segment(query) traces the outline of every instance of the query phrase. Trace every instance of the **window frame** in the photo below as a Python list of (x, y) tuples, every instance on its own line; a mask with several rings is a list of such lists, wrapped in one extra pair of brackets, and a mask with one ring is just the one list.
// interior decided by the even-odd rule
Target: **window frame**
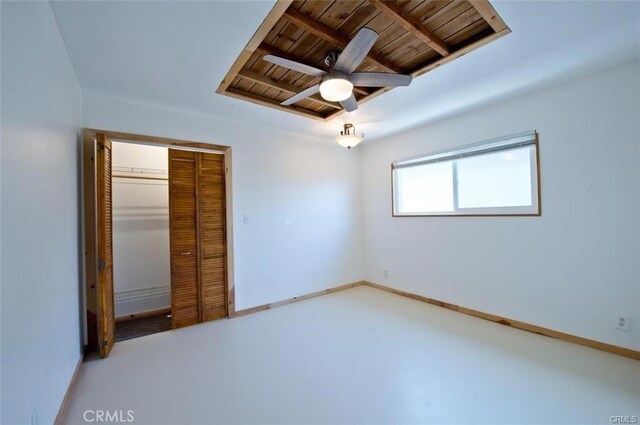
[[(477, 143), (461, 146), (454, 148), (392, 162), (390, 167), (391, 175), (391, 209), (392, 217), (538, 217), (542, 215), (541, 175), (540, 170), (540, 153), (538, 132), (534, 130), (503, 137), (496, 138)], [(506, 141), (526, 137), (532, 137), (534, 142), (527, 144), (535, 148), (531, 151), (531, 171), (536, 173), (531, 179), (533, 205), (529, 206), (462, 208), (458, 208), (457, 158), (453, 158), (448, 161), (452, 161), (453, 195), (454, 210), (450, 212), (418, 213), (400, 213), (396, 211), (399, 195), (396, 180), (396, 165), (443, 154), (452, 154), (466, 150), (471, 150), (497, 142)], [(467, 158), (492, 153), (487, 151), (486, 153), (469, 154)], [(519, 148), (515, 144), (512, 149)]]

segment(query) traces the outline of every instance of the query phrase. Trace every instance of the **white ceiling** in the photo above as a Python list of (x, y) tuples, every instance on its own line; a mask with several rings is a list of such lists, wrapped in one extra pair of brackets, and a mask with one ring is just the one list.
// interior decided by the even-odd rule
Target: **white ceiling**
[(590, 1), (493, 1), (494, 6), (512, 30), (511, 34), (416, 79), (409, 88), (396, 89), (361, 106), (359, 110), (324, 123), (215, 94), (215, 90), (231, 65), (273, 5), (273, 1), (192, 1), (134, 2), (97, 1), (79, 2), (53, 1), (53, 8), (63, 37), (84, 91), (123, 97), (222, 116), (230, 119), (288, 128), (293, 132), (324, 138), (334, 137), (343, 122), (352, 122), (372, 140), (500, 99), (519, 94), (576, 75), (581, 75), (640, 57), (640, 2)]

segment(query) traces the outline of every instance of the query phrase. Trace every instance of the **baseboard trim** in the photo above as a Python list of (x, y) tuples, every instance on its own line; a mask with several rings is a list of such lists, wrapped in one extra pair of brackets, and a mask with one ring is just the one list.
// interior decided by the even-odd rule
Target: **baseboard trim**
[(364, 285), (365, 281), (359, 281), (351, 283), (303, 295), (271, 303), (236, 311), (234, 317), (238, 317), (259, 312), (286, 305), (320, 296), (329, 294), (352, 288)]
[(75, 390), (79, 375), (82, 364), (84, 360), (85, 351), (86, 347), (83, 347), (80, 354), (77, 364), (73, 373), (66, 392), (57, 414), (53, 425), (60, 425), (64, 424), (64, 420), (67, 412), (70, 400)]
[(389, 292), (398, 295), (444, 308), (514, 328), (565, 341), (604, 351), (637, 360), (640, 360), (640, 351), (601, 342), (535, 325), (479, 311), (415, 294), (403, 291), (368, 281), (363, 281), (364, 285)]
[(171, 307), (167, 307), (165, 308), (157, 309), (138, 313), (121, 316), (115, 318), (115, 322), (118, 323), (136, 319), (153, 316), (163, 314), (171, 314)]

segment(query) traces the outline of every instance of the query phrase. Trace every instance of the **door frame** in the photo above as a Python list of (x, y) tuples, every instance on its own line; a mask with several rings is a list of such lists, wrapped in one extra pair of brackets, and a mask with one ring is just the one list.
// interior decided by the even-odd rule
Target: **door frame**
[[(226, 267), (227, 301), (227, 317), (232, 318), (236, 316), (235, 301), (233, 231), (232, 172), (232, 150), (230, 146), (216, 144), (121, 132), (88, 128), (83, 128), (83, 148), (87, 151), (84, 156), (85, 166), (84, 182), (86, 187), (84, 191), (84, 226), (85, 234), (83, 240), (85, 256), (83, 277), (85, 304), (90, 299), (95, 300), (98, 292), (97, 283), (97, 225), (97, 219), (95, 205), (96, 200), (92, 192), (91, 181), (95, 181), (95, 176), (91, 176), (87, 161), (88, 156), (94, 154), (90, 147), (94, 145), (98, 133), (104, 134), (109, 141), (158, 146), (182, 150), (210, 152), (224, 155), (225, 173)], [(84, 344), (89, 346), (89, 351), (98, 347), (91, 347), (96, 340), (97, 328), (91, 323), (87, 323), (88, 313), (84, 316), (86, 333)]]

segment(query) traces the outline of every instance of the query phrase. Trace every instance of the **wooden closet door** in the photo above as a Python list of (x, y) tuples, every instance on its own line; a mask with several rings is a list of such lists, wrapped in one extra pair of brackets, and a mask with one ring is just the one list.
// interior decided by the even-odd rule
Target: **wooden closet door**
[(97, 220), (97, 240), (98, 262), (97, 297), (98, 342), (100, 355), (103, 359), (108, 356), (115, 341), (114, 289), (113, 284), (113, 250), (112, 227), (112, 154), (111, 143), (104, 135), (99, 133), (96, 137), (97, 148), (96, 163), (96, 198)]
[(172, 316), (172, 327), (177, 328), (194, 324), (200, 321), (199, 312), (199, 291), (197, 201), (197, 153), (193, 152), (169, 149), (169, 182), (171, 278)]
[(227, 317), (226, 263), (226, 236), (225, 175), (224, 155), (204, 153), (198, 153), (198, 200), (199, 204), (198, 213), (200, 243), (199, 256), (201, 276), (200, 304), (201, 308), (201, 321), (207, 321)]

